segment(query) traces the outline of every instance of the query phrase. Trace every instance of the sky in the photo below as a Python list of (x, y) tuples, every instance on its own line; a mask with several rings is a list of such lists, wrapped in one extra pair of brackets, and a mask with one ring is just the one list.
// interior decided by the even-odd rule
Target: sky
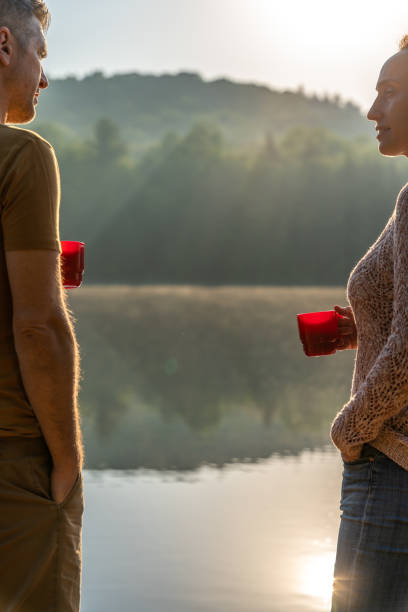
[(108, 76), (118, 73), (148, 73), (152, 74), (175, 73), (182, 71), (197, 72), (207, 81), (223, 77), (236, 81), (260, 83), (279, 90), (297, 89), (301, 84), (307, 94), (339, 94), (345, 100), (351, 100), (367, 111), (375, 97), (375, 88), (379, 72), (386, 59), (398, 51), (398, 42), (408, 30), (408, 0), (343, 0), (336, 2), (320, 0), (118, 0), (47, 0), (52, 16), (52, 22), (48, 35), (49, 58), (43, 64), (52, 86), (52, 78), (74, 75), (81, 77), (96, 71), (102, 71)]

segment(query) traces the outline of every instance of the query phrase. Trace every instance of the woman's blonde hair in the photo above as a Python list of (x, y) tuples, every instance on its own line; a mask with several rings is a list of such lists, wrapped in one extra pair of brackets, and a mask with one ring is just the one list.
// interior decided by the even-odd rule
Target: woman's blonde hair
[(399, 43), (399, 50), (408, 49), (408, 34), (405, 34)]

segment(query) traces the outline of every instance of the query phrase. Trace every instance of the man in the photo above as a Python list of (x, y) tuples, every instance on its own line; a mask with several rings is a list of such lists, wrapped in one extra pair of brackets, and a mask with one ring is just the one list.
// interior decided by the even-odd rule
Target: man
[(33, 131), (7, 125), (29, 123), (35, 117), (39, 94), (49, 85), (40, 62), (47, 54), (45, 36), (50, 20), (48, 9), (41, 0), (0, 0), (0, 353), (0, 612), (79, 612), (80, 604), (82, 516), (84, 511), (82, 473), (83, 451), (77, 401), (80, 376), (79, 353), (61, 279), (59, 223), (60, 187), (58, 164), (52, 146)]

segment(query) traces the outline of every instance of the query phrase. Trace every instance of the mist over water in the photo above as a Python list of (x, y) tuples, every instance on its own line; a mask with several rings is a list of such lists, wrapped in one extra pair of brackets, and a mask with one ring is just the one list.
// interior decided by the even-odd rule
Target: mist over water
[(317, 310), (331, 310), (334, 304), (344, 303), (344, 290), (336, 288), (256, 288), (234, 287), (215, 288), (173, 287), (89, 287), (85, 287), (70, 295), (72, 308), (78, 320), (77, 331), (82, 355), (83, 379), (80, 400), (86, 443), (86, 468), (157, 469), (195, 470), (203, 464), (222, 466), (231, 462), (264, 459), (274, 454), (297, 454), (306, 448), (321, 448), (329, 443), (330, 424), (336, 413), (349, 398), (355, 351), (341, 351), (326, 357), (309, 358), (304, 355), (298, 333), (296, 313)]

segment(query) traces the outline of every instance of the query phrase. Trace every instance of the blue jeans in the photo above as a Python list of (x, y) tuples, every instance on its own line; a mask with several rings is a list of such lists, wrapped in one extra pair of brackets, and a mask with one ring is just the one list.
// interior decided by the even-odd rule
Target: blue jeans
[(342, 512), (338, 538), (336, 559), (335, 564), (331, 612), (408, 612), (408, 472), (386, 456), (366, 443), (360, 458), (352, 462), (344, 462), (340, 508)]

